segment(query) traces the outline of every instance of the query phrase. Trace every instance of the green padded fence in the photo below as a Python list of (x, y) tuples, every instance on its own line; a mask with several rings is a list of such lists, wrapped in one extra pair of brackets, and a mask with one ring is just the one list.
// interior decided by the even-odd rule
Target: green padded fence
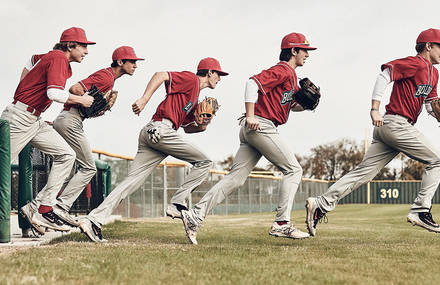
[[(32, 186), (33, 165), (32, 164), (32, 147), (29, 143), (19, 154), (19, 170), (18, 193), (18, 209), (25, 205), (33, 199)], [(23, 230), (29, 229), (31, 226), (27, 220), (23, 218), (21, 214), (18, 217), (19, 223), (19, 227)]]
[(5, 243), (10, 242), (10, 212), (11, 190), (11, 175), (10, 152), (10, 130), (8, 122), (0, 119), (0, 242)]
[(109, 164), (104, 161), (100, 160), (95, 160), (95, 164), (97, 168), (98, 172), (97, 175), (99, 176), (100, 172), (101, 174), (101, 179), (98, 179), (99, 183), (100, 183), (100, 187), (102, 187), (102, 193), (103, 197), (101, 198), (105, 199), (112, 189), (111, 182), (111, 168)]

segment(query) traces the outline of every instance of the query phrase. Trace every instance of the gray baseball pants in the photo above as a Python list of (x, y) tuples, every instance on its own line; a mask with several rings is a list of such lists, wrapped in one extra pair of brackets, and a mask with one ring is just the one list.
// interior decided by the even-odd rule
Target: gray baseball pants
[[(193, 166), (190, 172), (186, 177), (184, 182), (171, 200), (172, 202), (186, 207), (186, 200), (192, 191), (206, 179), (212, 166), (212, 161), (202, 152), (196, 147), (185, 140), (183, 136), (179, 134), (173, 129), (171, 121), (165, 119), (161, 121), (152, 121), (145, 126), (140, 132), (138, 142), (138, 150), (130, 169), (127, 177), (108, 195), (104, 201), (86, 217), (97, 225), (103, 225), (107, 217), (111, 215), (114, 210), (122, 200), (135, 191), (144, 183), (146, 179), (163, 159), (170, 155), (174, 157), (191, 163)], [(160, 135), (160, 139), (156, 144), (151, 141), (147, 132), (150, 128), (158, 128)]]
[(277, 129), (273, 122), (264, 118), (257, 116), (260, 122), (261, 130), (251, 130), (242, 124), (239, 135), (240, 141), (240, 146), (235, 157), (231, 171), (203, 196), (199, 203), (196, 204), (192, 210), (199, 221), (203, 221), (207, 215), (215, 206), (219, 204), (233, 191), (240, 186), (244, 184), (248, 176), (263, 155), (283, 173), (283, 177), (279, 194), (279, 202), (275, 221), (290, 221), (290, 217), (294, 198), (302, 176), (302, 169), (292, 152), (290, 152), (288, 147), (281, 139)]
[(329, 188), (325, 194), (317, 197), (318, 206), (323, 210), (328, 212), (334, 209), (338, 201), (362, 185), (372, 180), (382, 168), (401, 152), (413, 159), (414, 159), (427, 165), (421, 181), (421, 188), (411, 208), (411, 212), (426, 212), (430, 210), (431, 206), (431, 201), (440, 182), (440, 154), (431, 143), (429, 143), (425, 136), (421, 133), (403, 117), (398, 115), (384, 115), (384, 125), (380, 127), (375, 127), (373, 135), (373, 141), (370, 147), (367, 151), (361, 163), (353, 170), (344, 176)]
[(76, 161), (78, 166), (78, 170), (69, 181), (61, 194), (57, 199), (57, 204), (68, 212), (73, 204), (96, 173), (96, 168), (91, 147), (83, 129), (83, 120), (79, 113), (77, 108), (72, 107), (69, 111), (63, 110), (54, 121), (54, 128), (64, 139), (76, 153)]
[(16, 159), (21, 150), (29, 143), (41, 151), (53, 157), (53, 162), (51, 170), (48, 177), (47, 183), (43, 189), (39, 192), (34, 201), (39, 205), (53, 206), (56, 202), (56, 197), (64, 182), (68, 178), (75, 160), (75, 153), (63, 138), (48, 124), (40, 118), (26, 111), (28, 106), (20, 102), (6, 107), (2, 114), (1, 118), (8, 121), (10, 125), (11, 162)]

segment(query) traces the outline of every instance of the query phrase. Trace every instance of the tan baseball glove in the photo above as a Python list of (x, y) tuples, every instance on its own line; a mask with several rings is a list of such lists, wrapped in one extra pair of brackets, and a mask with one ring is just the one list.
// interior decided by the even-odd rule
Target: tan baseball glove
[(216, 99), (212, 97), (205, 97), (205, 99), (198, 104), (194, 113), (194, 119), (197, 125), (206, 125), (210, 123), (213, 117), (219, 108), (219, 105)]

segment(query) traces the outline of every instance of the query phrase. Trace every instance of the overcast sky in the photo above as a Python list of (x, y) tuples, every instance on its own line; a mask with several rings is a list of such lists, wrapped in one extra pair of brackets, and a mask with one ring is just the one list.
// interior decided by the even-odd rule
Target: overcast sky
[[(264, 1), (260, 0), (244, 1), (233, 0), (213, 1), (113, 1), (43, 1), (1, 0), (0, 14), (2, 67), (0, 82), (0, 110), (4, 109), (11, 102), (24, 64), (32, 54), (48, 52), (57, 43), (63, 30), (73, 26), (85, 28), (89, 40), (96, 41), (96, 45), (89, 47), (89, 53), (81, 64), (72, 63), (73, 75), (67, 82), (67, 88), (96, 71), (110, 65), (112, 51), (123, 44), (133, 46), (138, 56), (145, 58), (132, 77), (126, 75), (116, 80), (114, 89), (119, 91), (119, 97), (111, 112), (102, 117), (84, 121), (84, 128), (93, 148), (130, 156), (136, 153), (139, 130), (150, 120), (165, 93), (161, 86), (138, 118), (131, 111), (131, 104), (142, 95), (148, 81), (156, 71), (195, 71), (199, 60), (209, 56), (219, 59), (224, 70), (231, 75), (223, 78), (215, 90), (203, 89), (200, 96), (214, 96), (220, 101), (221, 108), (206, 132), (186, 136), (216, 161), (235, 153), (239, 145), (237, 119), (244, 110), (243, 98), (245, 82), (249, 77), (277, 63), (282, 36), (292, 32), (302, 32), (317, 50), (311, 52), (305, 66), (295, 69), (299, 77), (308, 77), (321, 87), (322, 101), (315, 112), (292, 113), (287, 124), (279, 127), (280, 134), (295, 154), (305, 155), (314, 146), (346, 137), (362, 141), (366, 132), (373, 133), (369, 114), (372, 89), (381, 64), (397, 58), (415, 55), (415, 40), (421, 31), (430, 28), (440, 28), (440, 1), (377, 1)], [(440, 144), (440, 125), (423, 110), (417, 126), (434, 144)], [(42, 118), (53, 121), (63, 107), (55, 101)], [(389, 99), (388, 94), (382, 103), (382, 112)]]

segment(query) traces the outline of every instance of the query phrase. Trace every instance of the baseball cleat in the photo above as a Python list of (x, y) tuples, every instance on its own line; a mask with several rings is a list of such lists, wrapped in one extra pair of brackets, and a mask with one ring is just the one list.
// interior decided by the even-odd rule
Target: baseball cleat
[(78, 227), (79, 225), (78, 221), (71, 216), (68, 212), (59, 206), (57, 205), (56, 204), (53, 208), (54, 213), (66, 224), (67, 224), (73, 227)]
[(306, 206), (305, 204), (306, 212), (306, 223), (308, 231), (311, 236), (315, 236), (316, 234), (316, 229), (317, 223), (321, 221), (324, 217), (324, 221), (326, 222), (326, 213), (321, 210), (318, 205), (316, 201), (316, 198), (311, 197), (306, 200)]
[(289, 223), (282, 225), (277, 225), (279, 224), (275, 221), (269, 231), (269, 235), (277, 237), (282, 237), (296, 239), (301, 239), (310, 237), (311, 236), (307, 233), (303, 232), (299, 230), (293, 225)]
[(84, 234), (90, 239), (90, 241), (98, 243), (104, 243), (108, 242), (107, 240), (103, 238), (101, 230), (101, 228), (96, 225), (88, 219), (86, 218), (85, 218), (79, 221), (79, 227)]
[(308, 233), (298, 230), (294, 225), (289, 223), (282, 225), (278, 225), (278, 223), (274, 222), (268, 234), (277, 237), (282, 237), (296, 239), (302, 239), (310, 237)]
[(182, 220), (186, 233), (186, 235), (191, 243), (195, 245), (197, 245), (198, 244), (197, 239), (197, 233), (200, 227), (200, 225), (194, 217), (192, 211), (182, 210), (181, 212), (182, 216)]
[(33, 222), (37, 225), (41, 227), (45, 227), (57, 231), (61, 231), (65, 232), (70, 231), (71, 228), (68, 225), (64, 224), (62, 220), (51, 210), (50, 212), (41, 214), (37, 212), (37, 213), (34, 214), (33, 218)]
[[(22, 207), (21, 207), (20, 211), (23, 218), (24, 218), (28, 221), (31, 226), (33, 230), (35, 230), (37, 234), (42, 235), (46, 234), (45, 233), (45, 228), (41, 226), (40, 226), (34, 221), (34, 217), (38, 212), (38, 211), (34, 205), (30, 202), (29, 203)], [(27, 236), (22, 236), (25, 237), (29, 237)]]
[(411, 223), (414, 226), (419, 226), (429, 231), (433, 232), (440, 233), (440, 226), (433, 220), (432, 215), (430, 212), (418, 212), (414, 213), (410, 212), (407, 217), (407, 222)]
[(181, 211), (182, 210), (187, 210), (186, 207), (180, 206), (182, 205), (173, 204), (169, 204), (167, 208), (166, 213), (167, 216), (173, 218), (171, 219), (178, 218), (182, 218)]

